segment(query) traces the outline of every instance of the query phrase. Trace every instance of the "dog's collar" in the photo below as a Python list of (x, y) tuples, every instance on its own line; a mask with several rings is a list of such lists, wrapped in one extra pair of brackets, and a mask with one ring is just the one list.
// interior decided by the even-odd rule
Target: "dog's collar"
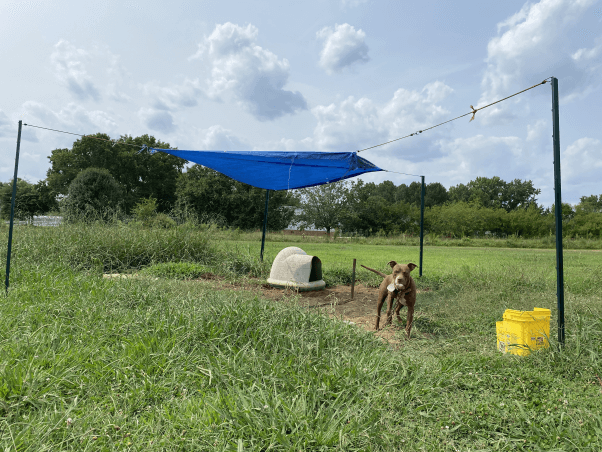
[[(402, 294), (405, 295), (409, 294), (412, 290), (411, 289), (406, 292)], [(394, 291), (395, 294), (398, 294), (399, 292), (398, 288), (397, 290), (396, 288)]]

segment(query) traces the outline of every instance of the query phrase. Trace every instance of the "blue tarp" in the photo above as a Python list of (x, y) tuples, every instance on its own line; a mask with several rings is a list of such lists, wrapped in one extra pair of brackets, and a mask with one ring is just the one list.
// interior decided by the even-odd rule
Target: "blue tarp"
[(383, 171), (372, 163), (353, 152), (285, 152), (263, 151), (198, 151), (151, 148), (152, 151), (158, 151), (170, 154), (215, 170), (235, 180), (260, 188), (274, 190), (283, 190), (307, 187), (329, 183), (352, 177), (368, 172)]

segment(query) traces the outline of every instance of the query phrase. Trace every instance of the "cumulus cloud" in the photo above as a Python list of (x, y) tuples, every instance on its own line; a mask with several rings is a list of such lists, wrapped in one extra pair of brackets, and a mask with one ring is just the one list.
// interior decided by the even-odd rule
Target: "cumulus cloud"
[(9, 136), (14, 133), (14, 126), (10, 121), (7, 115), (1, 110), (0, 111), (0, 137), (4, 137)]
[(212, 150), (238, 151), (243, 150), (250, 150), (251, 146), (245, 141), (240, 139), (230, 130), (226, 129), (219, 125), (214, 125), (203, 131), (203, 136), (200, 141), (201, 143), (202, 149)]
[(356, 31), (354, 27), (346, 23), (341, 25), (335, 25), (334, 29), (331, 27), (325, 27), (317, 33), (317, 37), (324, 40), (324, 45), (320, 55), (320, 66), (325, 69), (327, 73), (332, 74), (352, 65), (362, 63), (369, 61), (368, 51), (368, 47), (365, 42), (366, 34), (360, 29)]
[[(574, 49), (570, 30), (596, 0), (543, 0), (534, 4), (526, 3), (520, 11), (498, 24), (498, 35), (488, 42), (487, 68), (482, 81), (483, 92), (478, 105), (483, 105), (505, 96), (518, 88), (528, 86), (553, 75), (563, 80), (563, 93), (582, 90), (591, 83), (591, 72), (577, 64), (578, 60), (588, 57), (599, 58), (599, 50)], [(505, 102), (483, 111), (479, 119), (488, 120), (509, 118), (513, 115), (508, 112), (513, 102)]]
[(175, 110), (184, 107), (195, 107), (198, 103), (198, 98), (203, 95), (203, 90), (199, 79), (191, 80), (187, 78), (180, 84), (172, 84), (162, 87), (154, 82), (147, 83), (142, 87), (145, 94), (153, 99), (153, 107), (160, 110)]
[(356, 99), (351, 96), (338, 105), (318, 106), (311, 110), (318, 122), (314, 132), (314, 143), (318, 148), (326, 150), (355, 150), (389, 140), (415, 132), (425, 127), (430, 126), (447, 117), (449, 113), (439, 103), (453, 91), (450, 87), (439, 81), (425, 85), (421, 91), (398, 89), (387, 103), (379, 105), (367, 98)]
[(86, 134), (99, 132), (108, 133), (115, 133), (118, 127), (114, 119), (105, 112), (100, 110), (87, 110), (80, 105), (73, 103), (69, 103), (65, 107), (58, 111), (53, 110), (40, 102), (29, 101), (24, 104), (24, 109), (28, 117), (34, 118), (40, 123), (47, 127), (58, 129), (66, 129)]
[(302, 94), (284, 89), (290, 75), (290, 65), (286, 59), (279, 59), (276, 55), (256, 44), (258, 29), (250, 24), (244, 27), (229, 22), (216, 26), (215, 30), (199, 44), (199, 50), (190, 59), (201, 59), (208, 64), (210, 71), (206, 91), (208, 96), (214, 99), (229, 97), (240, 103), (248, 111), (259, 120), (273, 120), (284, 115), (307, 109), (307, 103)]
[(154, 130), (167, 134), (172, 133), (176, 128), (173, 121), (174, 118), (170, 112), (165, 110), (159, 110), (152, 108), (141, 108), (138, 113), (139, 118), (145, 127)]
[(100, 99), (100, 94), (98, 89), (93, 82), (87, 71), (85, 66), (90, 58), (89, 53), (82, 49), (79, 49), (67, 41), (62, 39), (53, 47), (55, 49), (51, 55), (51, 59), (57, 78), (61, 81), (78, 100), (86, 100), (91, 99), (97, 101)]
[(119, 102), (128, 102), (133, 99), (125, 92), (125, 90), (131, 78), (131, 74), (121, 65), (119, 56), (107, 51), (109, 58), (109, 65), (107, 69), (108, 80), (107, 87), (107, 94), (110, 99)]
[(585, 137), (577, 140), (567, 147), (564, 153), (561, 154), (561, 159), (562, 181), (567, 184), (578, 185), (586, 183), (596, 183), (599, 188), (600, 175), (602, 168), (602, 161), (600, 157), (602, 154), (602, 142), (597, 139)]

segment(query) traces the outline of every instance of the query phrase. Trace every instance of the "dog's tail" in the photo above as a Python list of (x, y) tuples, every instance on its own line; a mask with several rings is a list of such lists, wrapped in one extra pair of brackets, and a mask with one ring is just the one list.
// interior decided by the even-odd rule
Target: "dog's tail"
[(361, 264), (360, 264), (362, 267), (375, 273), (379, 275), (384, 278), (388, 276), (383, 273), (379, 271), (373, 269), (365, 266)]

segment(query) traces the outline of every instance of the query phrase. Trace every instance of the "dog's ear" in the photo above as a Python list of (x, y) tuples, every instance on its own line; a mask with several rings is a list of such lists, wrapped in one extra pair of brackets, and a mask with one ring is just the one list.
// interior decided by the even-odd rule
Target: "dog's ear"
[(394, 268), (397, 264), (398, 263), (394, 261), (390, 261), (389, 263), (388, 261), (388, 265), (392, 268)]
[(408, 266), (410, 270), (411, 271), (415, 269), (416, 267), (417, 269), (417, 265), (413, 263), (409, 263)]

